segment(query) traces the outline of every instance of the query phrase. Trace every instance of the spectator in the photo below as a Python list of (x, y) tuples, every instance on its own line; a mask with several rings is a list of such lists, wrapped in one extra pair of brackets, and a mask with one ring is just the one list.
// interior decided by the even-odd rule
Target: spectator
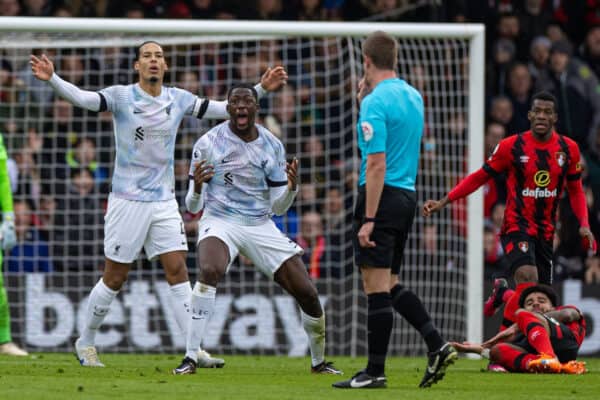
[(530, 103), (532, 87), (532, 81), (530, 73), (526, 65), (521, 63), (516, 63), (509, 69), (508, 84), (508, 95), (512, 102), (513, 116), (510, 125), (516, 132), (523, 132), (528, 130), (530, 126), (528, 115)]
[(21, 12), (21, 7), (18, 1), (19, 0), (0, 0), (0, 16), (19, 16)]
[(561, 117), (557, 123), (556, 130), (560, 133), (568, 136), (574, 139), (582, 149), (586, 149), (600, 127), (600, 102), (599, 83), (597, 78), (589, 67), (577, 60), (571, 57), (572, 47), (568, 41), (559, 41), (552, 44), (549, 71), (541, 75), (536, 85), (536, 90), (543, 90), (551, 92), (558, 100), (558, 113)]
[(584, 43), (581, 49), (581, 56), (582, 60), (588, 64), (592, 69), (596, 76), (600, 78), (600, 25), (595, 27), (591, 28), (587, 35)]
[(524, 0), (522, 10), (518, 14), (520, 30), (520, 34), (522, 37), (524, 43), (529, 43), (533, 38), (544, 34), (546, 27), (552, 18), (551, 12), (548, 8), (544, 6), (544, 0)]
[(323, 224), (320, 214), (314, 211), (309, 211), (302, 214), (300, 225), (300, 234), (295, 241), (304, 249), (303, 260), (308, 270), (309, 276), (314, 279), (326, 277), (336, 277), (340, 276), (340, 269), (339, 265), (340, 259), (330, 252), (327, 239), (324, 233)]
[(109, 172), (107, 168), (103, 166), (101, 166), (97, 159), (96, 145), (93, 139), (89, 137), (81, 137), (76, 140), (73, 148), (67, 151), (65, 158), (65, 164), (63, 164), (64, 171), (60, 174), (62, 179), (66, 179), (70, 174), (71, 171), (83, 168), (88, 169), (93, 176), (95, 185), (99, 189), (101, 193), (108, 193), (108, 184)]
[(42, 17), (49, 16), (51, 12), (51, 4), (49, 0), (23, 0), (24, 10), (24, 15), (32, 17)]
[(505, 38), (500, 38), (493, 46), (493, 59), (488, 64), (486, 73), (487, 79), (487, 92), (491, 94), (505, 94), (509, 67), (515, 58), (515, 46), (513, 42)]
[(216, 15), (216, 6), (214, 0), (192, 0), (190, 5), (191, 9), (190, 11), (193, 19), (214, 19)]
[(489, 116), (490, 121), (499, 123), (503, 126), (508, 134), (509, 135), (516, 133), (511, 124), (513, 117), (513, 110), (512, 103), (508, 97), (504, 96), (495, 96), (491, 101)]
[(543, 71), (547, 70), (548, 59), (549, 61), (550, 50), (552, 43), (546, 36), (538, 36), (531, 42), (530, 49), (530, 59), (528, 63), (529, 72), (534, 80), (537, 80)]
[(43, 240), (38, 230), (32, 224), (32, 208), (28, 200), (18, 200), (14, 202), (15, 220), (15, 225), (18, 244), (12, 249), (7, 258), (8, 272), (52, 272), (54, 269), (53, 261), (50, 257), (49, 247), (47, 242)]
[(102, 249), (104, 207), (95, 188), (94, 179), (89, 169), (85, 168), (71, 169), (67, 195), (58, 201), (55, 223), (55, 242), (63, 244), (55, 252), (55, 261), (60, 262), (62, 269), (69, 271), (94, 270), (102, 264), (103, 247)]
[(295, 5), (295, 9), (293, 14), (291, 15), (292, 19), (303, 21), (318, 21), (327, 20), (327, 11), (323, 7), (323, 0), (298, 0)]

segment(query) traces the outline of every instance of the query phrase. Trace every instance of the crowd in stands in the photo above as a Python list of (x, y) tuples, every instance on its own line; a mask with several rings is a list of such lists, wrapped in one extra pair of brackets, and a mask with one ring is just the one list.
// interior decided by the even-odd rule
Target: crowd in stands
[[(600, 239), (600, 0), (454, 0), (442, 1), (380, 0), (299, 0), (288, 2), (277, 0), (171, 0), (112, 1), (108, 0), (0, 0), (0, 16), (230, 19), (431, 22), (480, 22), (486, 24), (486, 112), (485, 155), (489, 155), (502, 138), (529, 129), (528, 113), (531, 96), (540, 89), (550, 91), (558, 98), (559, 119), (556, 130), (576, 140), (584, 154), (586, 190), (592, 231)], [(19, 244), (8, 257), (9, 271), (36, 271), (98, 269), (102, 259), (102, 222), (113, 158), (111, 115), (86, 113), (53, 96), (52, 91), (28, 72), (28, 65), (15, 65), (0, 49), (0, 129), (8, 146), (16, 201), (15, 209)], [(306, 249), (304, 260), (312, 277), (342, 276), (352, 271), (350, 233), (353, 188), (356, 184), (357, 163), (349, 146), (351, 138), (323, 136), (321, 132), (341, 130), (335, 123), (351, 127), (344, 110), (355, 105), (346, 95), (348, 82), (332, 73), (325, 85), (313, 82), (311, 87), (332, 88), (313, 93), (305, 91), (304, 79), (326, 79), (313, 72), (342, 70), (346, 56), (338, 53), (342, 43), (324, 40), (318, 51), (323, 56), (319, 65), (289, 64), (291, 81), (285, 89), (262, 102), (261, 122), (283, 139), (289, 154), (299, 154), (304, 176), (296, 205), (276, 223)], [(226, 61), (214, 43), (173, 62), (194, 66), (170, 75), (171, 83), (207, 97), (223, 98), (226, 88), (219, 84), (230, 72), (223, 65), (235, 61), (235, 79), (255, 81), (266, 66), (281, 60), (277, 52), (269, 52), (269, 45)], [(74, 50), (45, 49), (63, 78), (81, 87), (92, 90), (116, 84), (127, 84), (136, 80), (130, 49), (103, 47), (92, 58)], [(555, 241), (557, 279), (577, 278), (589, 283), (600, 283), (600, 258), (584, 253), (578, 241), (576, 221), (565, 198), (560, 211)], [(489, 278), (502, 274), (505, 268), (498, 236), (506, 193), (502, 179), (491, 181), (485, 188), (485, 275)], [(428, 187), (419, 198), (440, 198), (467, 170), (458, 166), (459, 176), (441, 176), (443, 147), (430, 128), (423, 141), (423, 152), (419, 181)], [(186, 119), (181, 127), (175, 165), (177, 200), (182, 203), (187, 185), (189, 152), (199, 132), (205, 131), (215, 122)], [(419, 220), (419, 246), (427, 261), (449, 272), (463, 261), (444, 256), (443, 228)], [(447, 121), (457, 138), (465, 132), (465, 115), (455, 114)], [(184, 213), (185, 227), (193, 244), (197, 216)], [(419, 89), (426, 87), (426, 72), (415, 71), (410, 80)], [(13, 115), (43, 123), (18, 123)], [(301, 53), (284, 58), (300, 60), (305, 56)]]

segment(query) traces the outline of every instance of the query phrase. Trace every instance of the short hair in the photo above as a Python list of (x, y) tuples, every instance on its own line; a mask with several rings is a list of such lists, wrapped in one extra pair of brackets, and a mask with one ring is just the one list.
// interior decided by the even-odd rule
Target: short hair
[(145, 41), (137, 47), (135, 49), (135, 59), (138, 61), (141, 53), (141, 48), (147, 44), (152, 43), (153, 43), (161, 47), (162, 50), (162, 45), (156, 41), (154, 40), (149, 40)]
[(552, 287), (542, 284), (531, 286), (523, 290), (519, 299), (519, 307), (524, 308), (526, 299), (530, 294), (535, 293), (542, 293), (546, 295), (549, 299), (553, 307), (557, 307), (559, 303), (558, 300), (558, 296)]
[(381, 31), (375, 31), (369, 35), (362, 45), (362, 51), (364, 55), (369, 57), (373, 63), (375, 67), (379, 69), (392, 70), (396, 68), (398, 57), (398, 45), (396, 40), (392, 36), (385, 32)]
[(545, 91), (543, 91), (536, 93), (532, 98), (532, 105), (535, 100), (549, 101), (553, 103), (554, 105), (555, 110), (557, 105), (557, 101), (556, 97), (549, 92)]
[(249, 89), (252, 93), (256, 101), (258, 102), (258, 94), (256, 90), (252, 84), (248, 83), (239, 83), (234, 85), (228, 90), (227, 94), (227, 98), (228, 100), (232, 93), (235, 89)]

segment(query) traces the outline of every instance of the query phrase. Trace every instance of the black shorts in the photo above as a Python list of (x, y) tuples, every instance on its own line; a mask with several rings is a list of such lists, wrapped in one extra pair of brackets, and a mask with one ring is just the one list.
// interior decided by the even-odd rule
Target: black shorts
[[(579, 347), (580, 347), (573, 333), (565, 324), (557, 322), (558, 321), (546, 317), (550, 327), (550, 339), (552, 347), (557, 357), (562, 364), (577, 358)], [(539, 353), (529, 343), (526, 336), (524, 334), (520, 333), (512, 344), (525, 349), (528, 353), (535, 354)]]
[(552, 285), (553, 277), (552, 255), (553, 257), (552, 243), (539, 240), (528, 235), (518, 232), (512, 232), (501, 236), (501, 240), (506, 258), (512, 276), (518, 268), (524, 265), (532, 265), (537, 266), (538, 274), (538, 282), (544, 284)]
[(358, 267), (365, 266), (380, 268), (390, 268), (393, 275), (397, 274), (401, 266), (406, 242), (413, 223), (416, 211), (416, 192), (393, 187), (385, 185), (383, 190), (376, 216), (376, 220), (371, 238), (376, 243), (376, 247), (370, 248), (364, 248), (360, 246), (357, 235), (363, 223), (363, 218), (365, 214), (366, 195), (364, 186), (359, 187), (353, 222), (353, 241), (355, 262)]

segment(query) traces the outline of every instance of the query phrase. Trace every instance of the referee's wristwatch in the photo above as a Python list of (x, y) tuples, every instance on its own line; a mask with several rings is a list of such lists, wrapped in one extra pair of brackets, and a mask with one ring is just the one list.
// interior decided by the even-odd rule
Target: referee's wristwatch
[(366, 215), (363, 219), (363, 223), (367, 223), (371, 222), (375, 223), (376, 222), (376, 218), (374, 217), (366, 217)]

